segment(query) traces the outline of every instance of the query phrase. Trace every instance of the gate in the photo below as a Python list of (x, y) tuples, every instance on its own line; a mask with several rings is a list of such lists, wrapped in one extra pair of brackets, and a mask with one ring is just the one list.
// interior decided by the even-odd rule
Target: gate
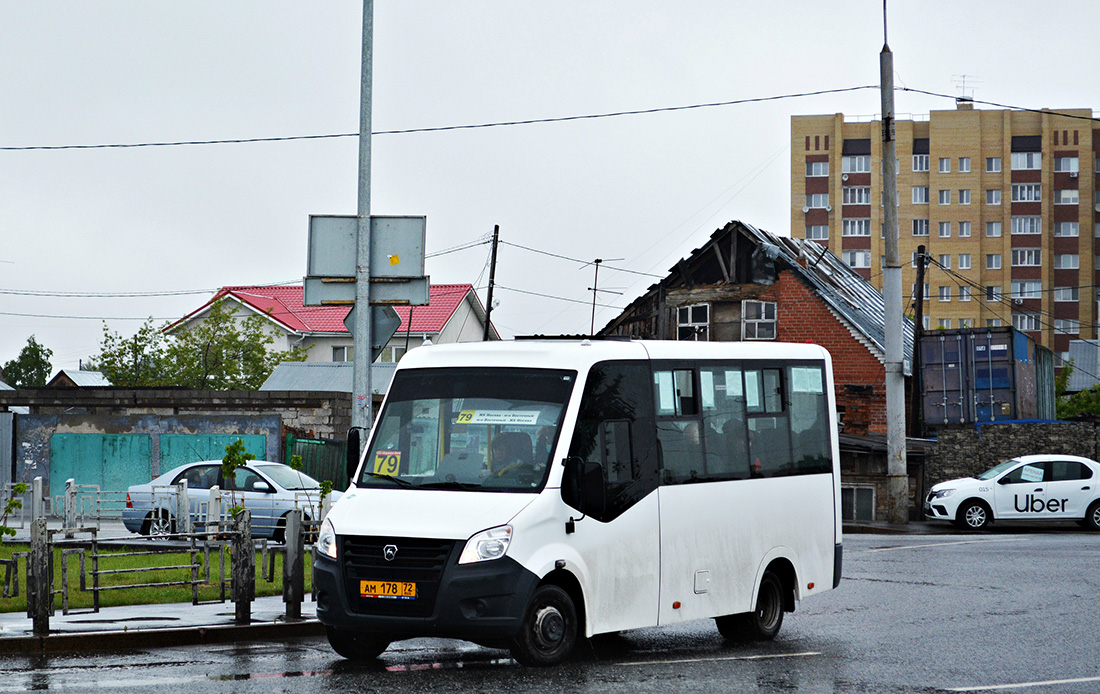
[(159, 438), (160, 442), (160, 474), (187, 463), (209, 460), (221, 460), (225, 455), (225, 447), (239, 439), (244, 442), (246, 452), (251, 453), (259, 460), (267, 460), (266, 435), (222, 434), (161, 434)]
[(152, 464), (151, 436), (147, 434), (89, 434), (55, 433), (50, 438), (50, 488), (60, 495), (66, 480), (72, 478), (79, 485), (96, 485), (103, 489), (124, 490), (131, 485), (148, 482), (152, 476)]
[(303, 439), (287, 434), (284, 461), (289, 463), (292, 455), (302, 456), (302, 471), (319, 481), (330, 480), (334, 490), (346, 490), (349, 484), (349, 479), (346, 473), (346, 442), (321, 439)]

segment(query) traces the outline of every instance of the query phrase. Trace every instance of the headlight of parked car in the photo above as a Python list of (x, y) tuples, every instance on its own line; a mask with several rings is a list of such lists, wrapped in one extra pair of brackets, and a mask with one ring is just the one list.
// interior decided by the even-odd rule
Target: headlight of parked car
[(334, 560), (337, 558), (337, 541), (334, 527), (330, 520), (325, 519), (322, 525), (317, 539), (315, 543), (315, 550), (327, 557)]
[(931, 491), (931, 499), (945, 498), (951, 495), (956, 490), (952, 488), (948, 488), (946, 489), (935, 489)]
[(489, 529), (476, 534), (469, 539), (459, 558), (459, 564), (465, 564), (498, 559), (504, 556), (508, 549), (512, 533), (512, 526), (506, 525)]

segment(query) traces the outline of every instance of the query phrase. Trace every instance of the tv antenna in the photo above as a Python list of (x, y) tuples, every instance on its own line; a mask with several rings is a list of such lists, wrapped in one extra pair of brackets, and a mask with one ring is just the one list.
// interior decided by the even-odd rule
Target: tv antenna
[(972, 100), (977, 87), (973, 85), (984, 83), (982, 80), (973, 75), (962, 74), (952, 76), (952, 81), (960, 93), (960, 99), (967, 100)]
[(610, 290), (602, 290), (598, 289), (598, 273), (600, 264), (607, 261), (617, 261), (626, 260), (623, 258), (606, 259), (596, 258), (592, 263), (594, 266), (594, 277), (593, 286), (587, 289), (593, 293), (592, 302), (592, 308), (590, 330), (590, 335), (594, 335), (594, 325), (596, 306), (597, 292), (611, 293), (620, 295), (623, 293)]

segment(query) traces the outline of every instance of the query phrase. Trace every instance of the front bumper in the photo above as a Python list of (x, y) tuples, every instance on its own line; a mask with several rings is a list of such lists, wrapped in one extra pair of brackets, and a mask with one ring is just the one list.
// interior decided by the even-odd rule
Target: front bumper
[[(456, 562), (464, 544), (458, 541), (449, 552), (439, 575), (427, 580), (418, 579), (414, 570), (367, 568), (347, 565), (343, 559), (345, 543), (341, 541), (338, 562), (314, 551), (313, 576), (318, 620), (327, 626), (376, 635), (392, 641), (425, 636), (463, 639), (486, 645), (501, 645), (519, 630), (530, 597), (538, 583), (538, 577), (507, 556), (497, 560), (461, 565)], [(367, 580), (417, 580), (419, 594), (415, 600), (396, 600), (361, 598), (357, 593), (358, 581)]]

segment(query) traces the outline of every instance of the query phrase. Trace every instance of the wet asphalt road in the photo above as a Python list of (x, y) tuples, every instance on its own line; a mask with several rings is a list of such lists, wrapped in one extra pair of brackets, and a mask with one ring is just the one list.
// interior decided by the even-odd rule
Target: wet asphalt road
[(529, 669), (516, 665), (504, 651), (491, 651), (462, 642), (424, 639), (394, 644), (376, 664), (358, 665), (337, 658), (323, 639), (74, 656), (0, 658), (0, 691), (156, 692), (387, 692), (546, 692), (556, 694), (579, 692), (942, 692), (947, 691), (1100, 692), (1100, 535), (1076, 531), (1033, 532), (1010, 529), (981, 535), (954, 534), (907, 536), (855, 535), (845, 537), (845, 579), (838, 590), (801, 603), (796, 613), (788, 614), (778, 639), (770, 643), (743, 645), (726, 644), (709, 621), (669, 628), (648, 629), (595, 639), (573, 662), (551, 669)]

